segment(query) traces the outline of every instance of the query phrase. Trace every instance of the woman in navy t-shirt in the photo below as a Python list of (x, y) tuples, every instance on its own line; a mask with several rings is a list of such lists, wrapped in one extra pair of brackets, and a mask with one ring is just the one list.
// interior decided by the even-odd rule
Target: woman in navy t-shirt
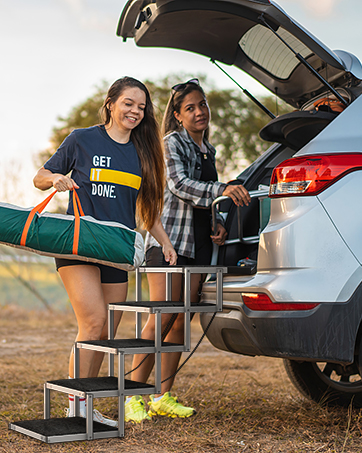
[[(171, 264), (176, 264), (177, 255), (160, 221), (160, 216), (163, 206), (163, 195), (165, 184), (165, 173), (162, 141), (149, 93), (145, 85), (137, 80), (129, 77), (125, 77), (116, 81), (110, 88), (102, 108), (104, 124), (84, 129), (74, 130), (64, 141), (56, 152), (37, 173), (34, 179), (34, 185), (42, 191), (53, 187), (59, 191), (77, 190), (85, 214), (100, 220), (108, 220), (122, 223), (133, 229), (136, 225), (135, 216), (136, 212), (146, 228), (162, 247), (165, 259)], [(85, 341), (106, 339), (108, 331), (107, 320), (107, 304), (125, 301), (127, 293), (127, 272), (107, 266), (78, 260), (56, 259), (56, 265), (74, 310), (78, 324), (78, 334), (75, 341)], [(80, 349), (80, 378), (97, 376), (103, 359), (103, 353)], [(118, 423), (105, 417), (95, 410), (93, 420), (114, 426)], [(69, 417), (74, 415), (74, 397), (70, 395)], [(115, 312), (115, 325), (117, 329), (121, 316), (121, 312)], [(73, 376), (73, 353), (69, 365), (69, 376)], [(72, 196), (66, 213), (73, 214)], [(85, 401), (81, 401), (81, 415), (85, 416)]]

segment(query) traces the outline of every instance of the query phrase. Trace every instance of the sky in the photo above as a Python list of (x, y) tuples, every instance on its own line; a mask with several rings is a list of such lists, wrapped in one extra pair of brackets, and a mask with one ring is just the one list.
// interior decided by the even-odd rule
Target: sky
[[(116, 34), (117, 23), (126, 0), (0, 0), (0, 97), (1, 101), (0, 118), (1, 137), (0, 156), (1, 179), (0, 184), (0, 200), (31, 207), (43, 197), (32, 187), (32, 179), (36, 171), (33, 161), (33, 156), (48, 146), (48, 141), (59, 116), (67, 116), (72, 108), (89, 97), (104, 79), (110, 83), (126, 74), (144, 80), (158, 80), (171, 73), (203, 73), (219, 88), (235, 88), (234, 84), (204, 57), (187, 52), (165, 49), (138, 48), (131, 39), (124, 43)], [(278, 4), (292, 17), (317, 37), (332, 50), (339, 49), (349, 51), (362, 60), (361, 28), (362, 0), (277, 0)], [(256, 94), (266, 94), (260, 85), (237, 69), (225, 67), (243, 87)]]

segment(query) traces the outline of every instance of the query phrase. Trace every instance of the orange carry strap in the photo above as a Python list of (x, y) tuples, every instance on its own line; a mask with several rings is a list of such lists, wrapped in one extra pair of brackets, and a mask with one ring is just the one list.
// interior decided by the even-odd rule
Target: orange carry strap
[[(73, 204), (75, 220), (74, 231), (73, 248), (72, 253), (76, 255), (78, 254), (78, 250), (80, 229), (80, 216), (84, 216), (84, 214), (79, 197), (74, 188), (73, 191)], [(30, 226), (35, 215), (37, 213), (41, 214), (47, 205), (53, 197), (57, 192), (57, 189), (49, 195), (46, 199), (32, 209), (30, 212), (24, 227), (21, 238), (20, 243), (21, 246), (26, 246), (26, 240)]]
[(36, 213), (41, 213), (53, 197), (57, 191), (56, 189), (52, 194), (51, 194), (42, 202), (33, 208), (30, 212), (24, 227), (21, 238), (20, 243), (21, 247), (26, 245), (26, 240), (29, 229), (32, 221)]
[(76, 197), (75, 193), (76, 193), (74, 189), (73, 190), (73, 206), (75, 218), (74, 229), (73, 247), (72, 252), (75, 256), (76, 255), (78, 254), (79, 236), (80, 232), (80, 222), (78, 206), (79, 198)]
[(75, 206), (74, 197), (74, 195), (77, 202), (77, 207), (79, 210), (80, 216), (84, 216), (85, 215), (82, 208), (80, 200), (78, 194), (74, 188), (73, 193), (73, 202)]

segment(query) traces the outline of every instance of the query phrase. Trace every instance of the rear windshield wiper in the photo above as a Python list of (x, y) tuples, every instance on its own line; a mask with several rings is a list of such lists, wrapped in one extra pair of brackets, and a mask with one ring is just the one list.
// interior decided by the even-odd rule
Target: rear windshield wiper
[(319, 73), (319, 72), (314, 69), (307, 61), (304, 57), (297, 52), (277, 33), (267, 22), (264, 17), (263, 13), (259, 18), (260, 22), (266, 26), (279, 40), (283, 42), (283, 43), (308, 70), (317, 77), (319, 81), (329, 89), (343, 104), (347, 106), (348, 102), (338, 93), (338, 91), (333, 88)]

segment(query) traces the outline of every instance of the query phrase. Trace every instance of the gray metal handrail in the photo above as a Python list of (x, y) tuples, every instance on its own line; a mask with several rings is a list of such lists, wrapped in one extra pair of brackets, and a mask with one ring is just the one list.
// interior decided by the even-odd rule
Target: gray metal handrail
[[(237, 206), (238, 224), (238, 238), (236, 239), (226, 240), (224, 245), (228, 245), (238, 243), (249, 244), (247, 245), (258, 243), (259, 239), (259, 235), (257, 236), (242, 237), (242, 210), (241, 212), (242, 206)], [(230, 197), (226, 196), (221, 196), (216, 198), (212, 204), (211, 211), (212, 209), (212, 227), (213, 231), (216, 231), (216, 226), (217, 222), (216, 215), (217, 206), (223, 201), (230, 199)], [(258, 199), (268, 198), (269, 194), (269, 189), (263, 189), (259, 190), (249, 191), (250, 198), (260, 198)]]

